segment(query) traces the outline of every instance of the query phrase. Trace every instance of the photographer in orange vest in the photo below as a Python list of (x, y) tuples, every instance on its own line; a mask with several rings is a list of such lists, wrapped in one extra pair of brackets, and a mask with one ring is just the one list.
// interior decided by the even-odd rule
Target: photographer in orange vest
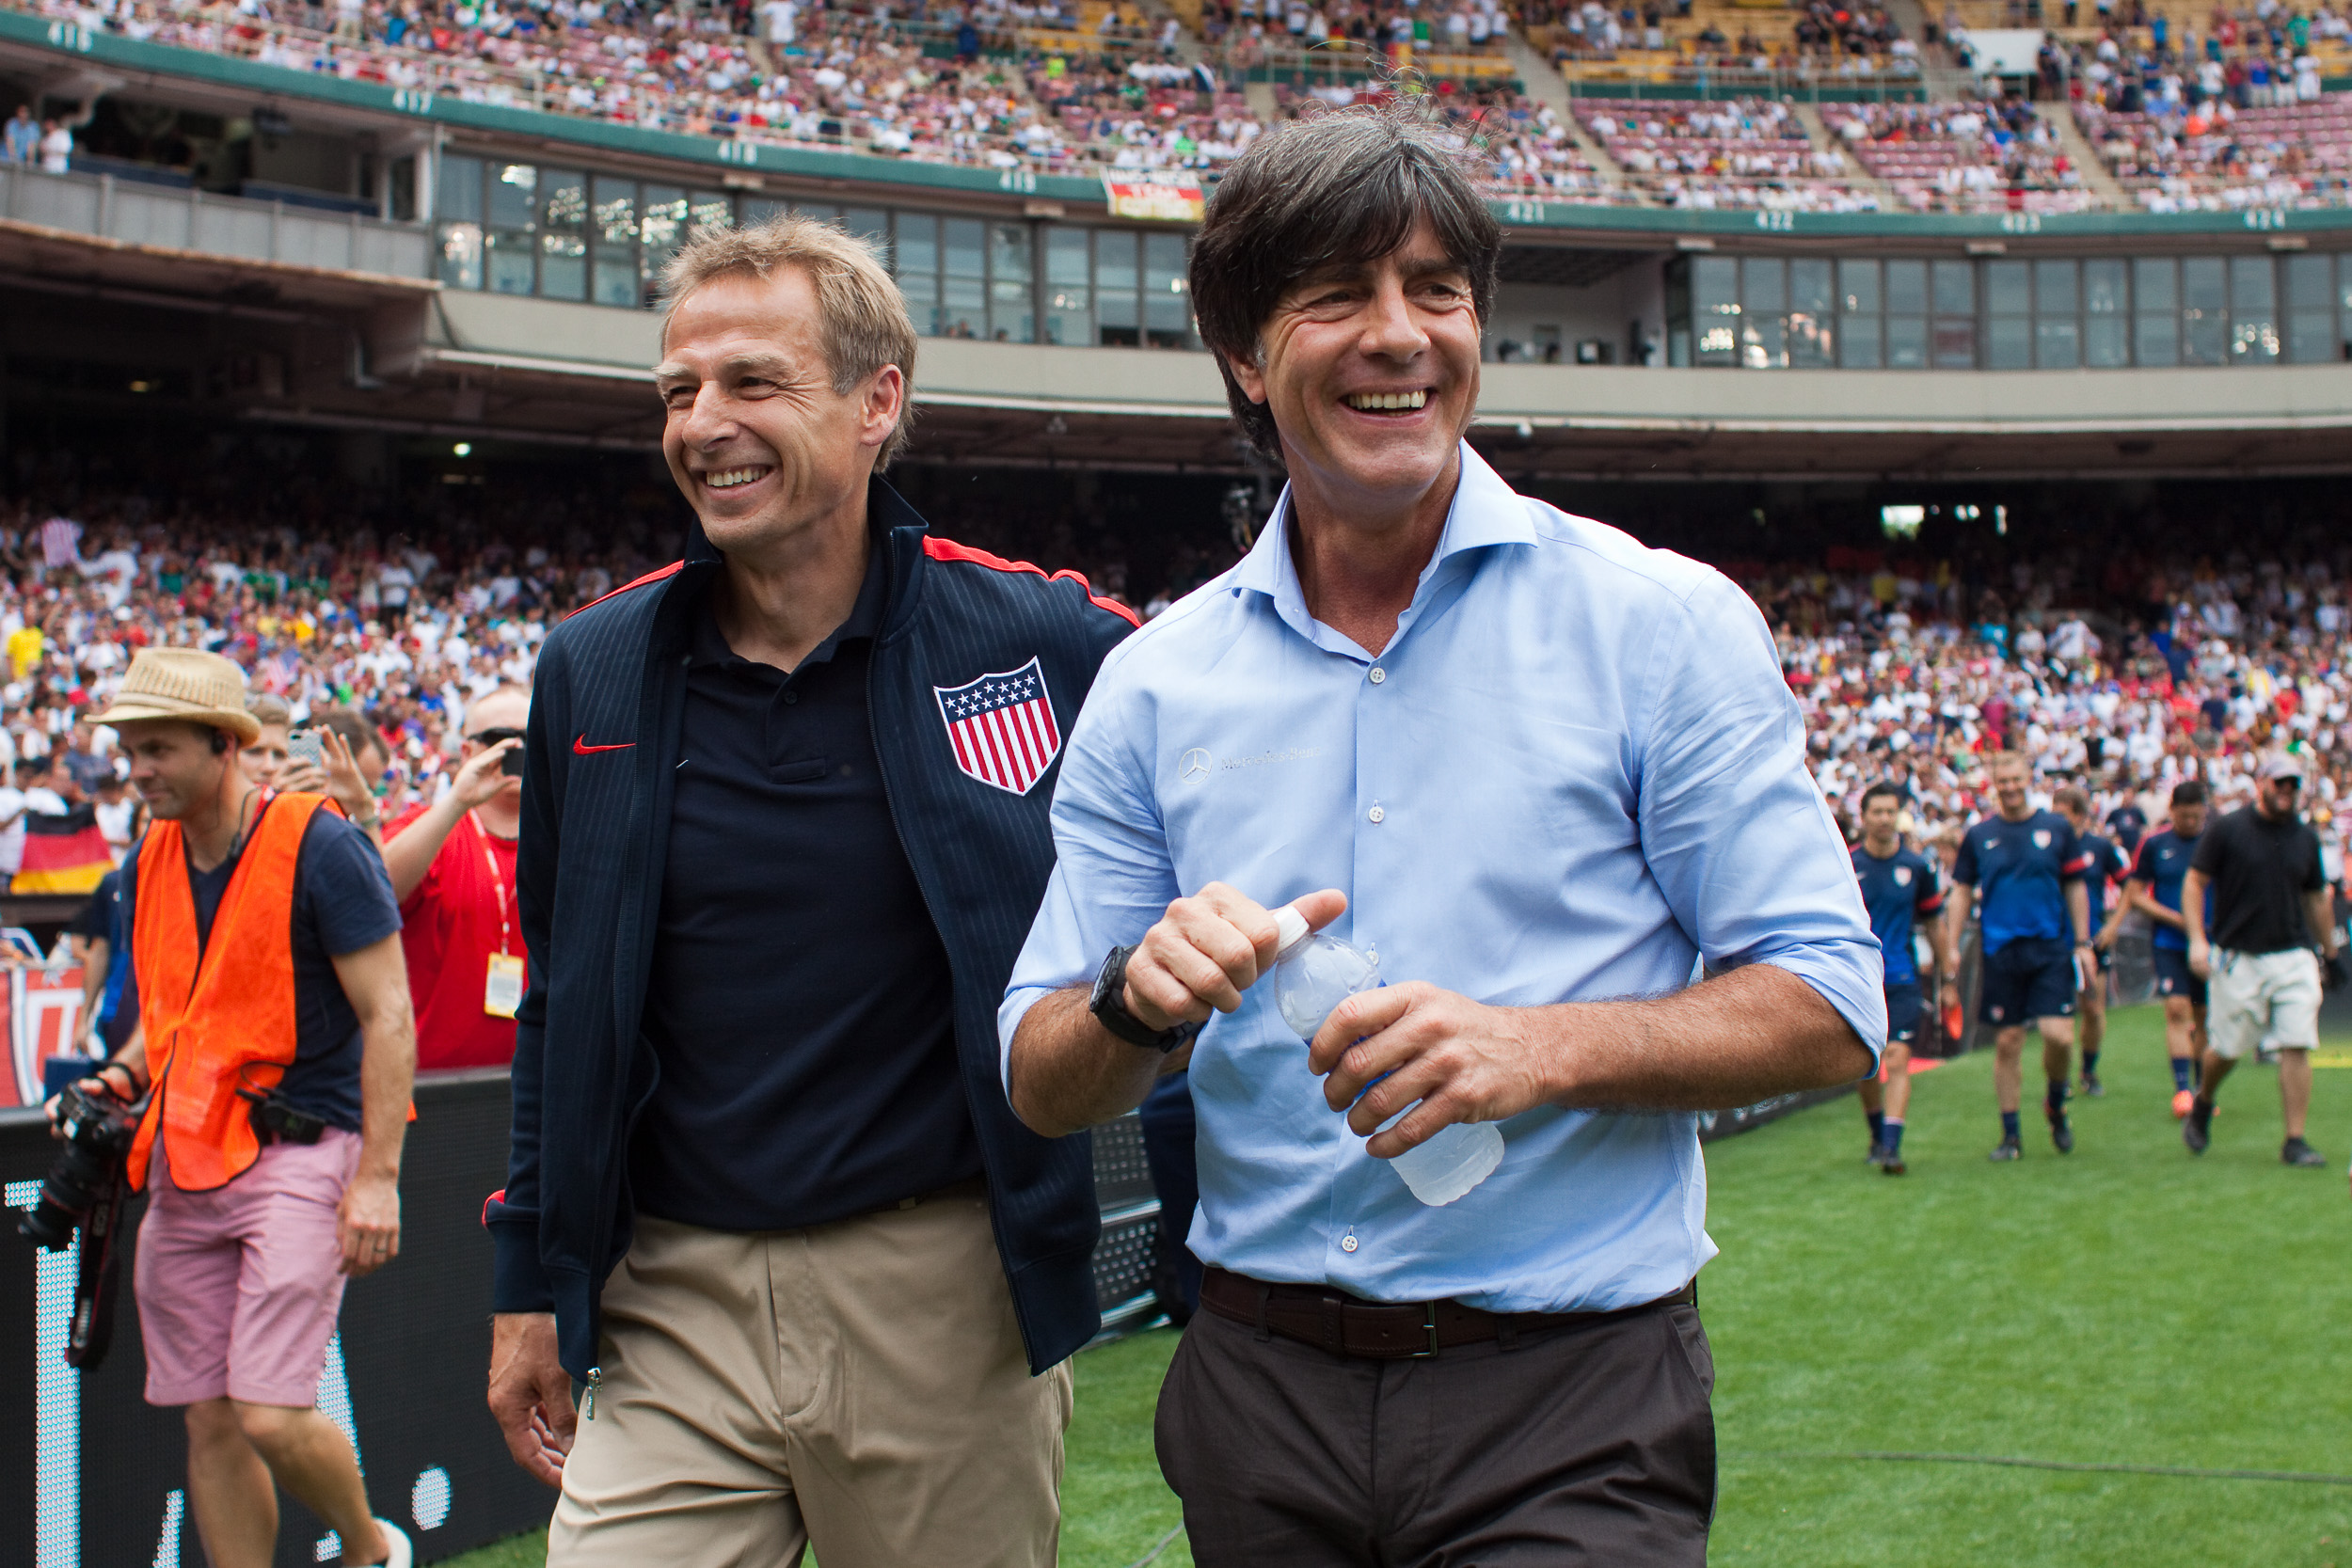
[(227, 658), (190, 649), (139, 650), (110, 709), (96, 720), (119, 733), (135, 784), (155, 821), (120, 873), (139, 1027), (90, 1085), (146, 1103), (128, 1165), (131, 1185), (150, 1191), (135, 1270), (151, 1404), (185, 1406), (191, 1509), (215, 1568), (263, 1568), (274, 1557), (279, 1483), (336, 1529), (346, 1564), (410, 1564), (410, 1544), (396, 1527), (372, 1516), (351, 1444), (314, 1403), (345, 1280), (383, 1267), (400, 1249), (399, 1172), (416, 1050), (396, 902), (374, 847), (318, 794), (271, 794), (238, 767), (238, 750), (257, 736), (240, 670)]

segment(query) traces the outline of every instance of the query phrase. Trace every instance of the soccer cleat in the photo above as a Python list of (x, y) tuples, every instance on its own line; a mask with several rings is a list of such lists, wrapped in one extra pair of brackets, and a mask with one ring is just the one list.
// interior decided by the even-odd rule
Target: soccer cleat
[(1883, 1175), (1899, 1176), (1906, 1174), (1907, 1166), (1899, 1152), (1886, 1151), (1879, 1165)]
[(2053, 1144), (2058, 1152), (2067, 1155), (2073, 1151), (2074, 1144), (2070, 1123), (2064, 1113), (2049, 1109), (2046, 1113), (2048, 1118)]
[(2015, 1161), (2022, 1159), (2022, 1151), (2019, 1140), (2015, 1138), (2006, 1137), (1988, 1155), (1989, 1160), (1996, 1163)]
[(2081, 1082), (2082, 1094), (2090, 1098), (2100, 1098), (2104, 1096), (2104, 1084), (2095, 1073), (2087, 1072), (2082, 1075)]
[(1867, 1156), (1867, 1164), (1875, 1167), (1883, 1167), (1886, 1158), (1886, 1151), (1881, 1143), (1873, 1141)]
[(2284, 1140), (2280, 1157), (2284, 1164), (2296, 1167), (2322, 1167), (2328, 1161), (2301, 1136), (2295, 1136)]
[(2176, 1090), (2171, 1101), (2171, 1113), (2176, 1120), (2186, 1118), (2194, 1102), (2195, 1097), (2193, 1091), (2186, 1089)]
[(2201, 1155), (2209, 1148), (2212, 1106), (2194, 1103), (2182, 1123), (2182, 1132), (2185, 1145), (2192, 1154)]

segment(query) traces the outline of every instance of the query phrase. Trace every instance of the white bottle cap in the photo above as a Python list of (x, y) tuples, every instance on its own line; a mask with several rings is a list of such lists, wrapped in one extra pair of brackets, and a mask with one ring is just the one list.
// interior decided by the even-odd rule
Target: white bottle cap
[(1308, 936), (1309, 928), (1305, 917), (1293, 906), (1285, 905), (1272, 911), (1277, 928), (1278, 944), (1277, 951), (1278, 957)]

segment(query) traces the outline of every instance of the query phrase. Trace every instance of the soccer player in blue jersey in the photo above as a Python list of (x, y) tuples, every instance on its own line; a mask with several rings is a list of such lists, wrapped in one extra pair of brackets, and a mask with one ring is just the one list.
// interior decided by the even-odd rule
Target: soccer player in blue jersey
[(2105, 1093), (2097, 1070), (2106, 1027), (2107, 974), (2111, 966), (2106, 923), (2108, 884), (2126, 876), (2131, 858), (2106, 835), (2092, 832), (2091, 801), (2088, 792), (2075, 785), (2058, 791), (2054, 802), (2058, 813), (2066, 817), (2090, 863), (2084, 878), (2091, 927), (2101, 934), (2093, 938), (2095, 967), (2089, 974), (2077, 996), (2082, 1090), (2093, 1099)]
[(1900, 1153), (1909, 1097), (1909, 1057), (1924, 1010), (1914, 942), (1915, 921), (1921, 922), (1947, 986), (1956, 979), (1957, 966), (1947, 931), (1934, 917), (1945, 901), (1935, 863), (1901, 843), (1898, 825), (1904, 799), (1900, 785), (1883, 780), (1865, 790), (1862, 800), (1863, 841), (1851, 855), (1873, 932), (1882, 946), (1888, 1026), (1883, 1078), (1864, 1078), (1857, 1086), (1871, 1134), (1870, 1162), (1888, 1175), (1903, 1175), (1907, 1168)]
[(2207, 1026), (2207, 985), (2188, 967), (2186, 932), (2181, 910), (2182, 886), (2206, 825), (2209, 800), (2203, 784), (2191, 779), (2174, 786), (2168, 827), (2144, 838), (2127, 879), (2123, 903), (2102, 935), (2107, 941), (2125, 909), (2141, 910), (2153, 924), (2152, 945), (2156, 990), (2164, 1005), (2168, 1053), (2175, 1087), (2171, 1111), (2177, 1120), (2188, 1116), (2201, 1074)]
[(1956, 952), (1973, 905), (1981, 892), (1982, 983), (1979, 1019), (1996, 1029), (1994, 1080), (2003, 1137), (1989, 1158), (2006, 1162), (2021, 1158), (2022, 1057), (2026, 1025), (2039, 1021), (2047, 1086), (2045, 1111), (2055, 1148), (2069, 1153), (2074, 1143), (2065, 1108), (2070, 1085), (2075, 999), (2086, 976), (2094, 973), (2088, 896), (2082, 881), (2090, 863), (2065, 816), (2033, 808), (2028, 798), (2028, 766), (2021, 754), (2004, 752), (1994, 760), (1992, 774), (1998, 813), (1969, 827), (1962, 840), (1951, 878), (1959, 896), (1948, 901), (1947, 917)]

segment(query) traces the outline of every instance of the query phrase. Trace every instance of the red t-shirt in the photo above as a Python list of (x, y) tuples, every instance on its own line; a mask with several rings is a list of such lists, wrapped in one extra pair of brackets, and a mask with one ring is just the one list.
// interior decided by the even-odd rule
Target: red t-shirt
[[(420, 883), (400, 908), (405, 922), (402, 936), (418, 1033), (418, 1069), (428, 1069), (506, 1066), (513, 1058), (516, 1024), (484, 1010), (490, 955), (502, 951), (520, 957), (525, 953), (516, 904), (516, 843), (483, 831), (470, 812), (449, 835)], [(385, 836), (388, 843), (427, 808), (420, 806), (391, 824)], [(501, 933), (501, 894), (505, 903)]]

